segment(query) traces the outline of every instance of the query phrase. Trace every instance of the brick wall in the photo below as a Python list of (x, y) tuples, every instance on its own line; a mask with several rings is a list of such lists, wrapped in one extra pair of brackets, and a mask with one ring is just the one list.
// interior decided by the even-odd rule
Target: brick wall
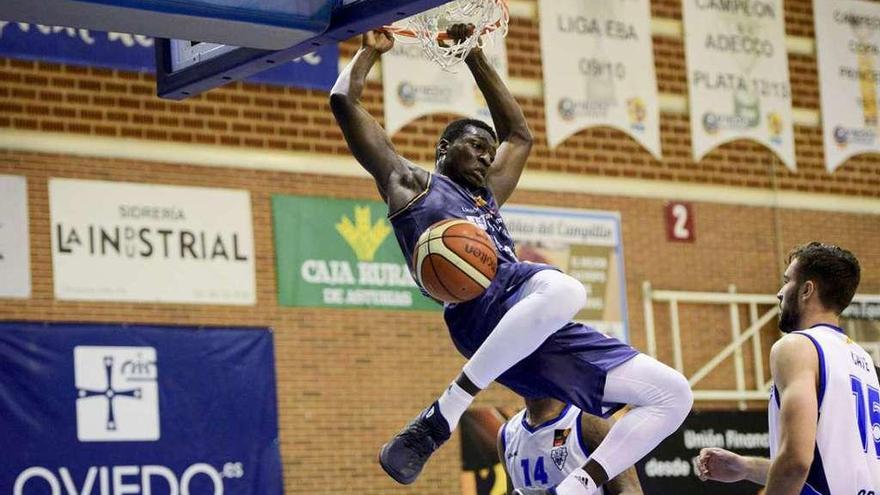
[[(438, 313), (349, 310), (341, 311), (282, 308), (277, 305), (270, 203), (270, 194), (322, 195), (344, 198), (376, 198), (375, 187), (366, 179), (0, 151), (0, 174), (26, 175), (29, 189), (33, 296), (27, 301), (0, 300), (0, 318), (45, 321), (86, 321), (172, 324), (269, 326), (275, 330), (280, 426), (287, 493), (450, 494), (459, 491), (458, 439), (439, 452), (416, 487), (399, 488), (387, 479), (374, 461), (379, 446), (417, 411), (433, 399), (464, 363), (452, 348)], [(257, 306), (249, 307), (60, 302), (53, 299), (47, 178), (60, 177), (247, 189), (252, 195), (256, 252)], [(315, 153), (316, 165), (323, 156), (348, 154), (327, 106), (324, 92), (237, 83), (181, 103), (157, 100), (151, 75), (4, 59), (0, 61), (0, 128), (146, 139), (157, 144), (176, 142)], [(865, 267), (862, 293), (880, 293), (880, 216), (695, 203), (697, 239), (693, 244), (666, 243), (662, 200), (520, 191), (510, 200), (517, 203), (619, 211), (622, 218), (630, 328), (634, 346), (645, 347), (640, 287), (645, 280), (662, 289), (724, 291), (731, 282), (742, 292), (774, 293), (777, 289), (782, 266), (780, 250), (815, 237), (853, 248)], [(723, 146), (698, 163), (692, 163), (688, 121), (685, 115), (663, 114), (662, 135), (665, 159), (660, 163), (618, 131), (597, 129), (581, 132), (552, 152), (544, 144), (543, 101), (527, 98), (521, 100), (538, 140), (530, 168), (588, 176), (629, 177), (697, 184), (720, 184), (762, 189), (773, 188), (773, 173), (780, 190), (822, 192), (880, 198), (880, 164), (875, 156), (850, 160), (831, 176), (824, 171), (820, 128), (797, 127), (798, 173), (791, 173), (762, 146), (742, 141)], [(681, 307), (686, 371), (692, 372), (730, 338), (727, 308)], [(508, 38), (513, 77), (540, 79), (537, 23), (515, 18)], [(432, 144), (450, 115), (426, 117), (405, 127), (394, 139), (399, 151), (412, 158), (427, 161), (433, 156)], [(660, 91), (686, 95), (682, 40), (654, 38)], [(790, 56), (795, 106), (818, 109), (815, 57)], [(810, 0), (786, 0), (786, 28), (790, 35), (813, 36)], [(657, 305), (660, 359), (672, 361), (665, 307)], [(518, 406), (518, 398), (498, 386), (479, 397), (478, 404)], [(652, 2), (654, 16), (681, 19), (678, 0), (665, 0)], [(707, 377), (703, 387), (731, 386), (729, 361)], [(368, 111), (382, 115), (381, 87), (371, 82), (365, 100)], [(777, 335), (768, 329), (763, 336), (766, 348)], [(356, 43), (344, 44), (343, 54), (352, 54)]]
[[(0, 63), (0, 128), (8, 128), (138, 138), (153, 140), (330, 153), (346, 153), (339, 131), (333, 125), (324, 92), (237, 83), (182, 102), (157, 100), (153, 76), (104, 69), (2, 59)], [(531, 169), (597, 175), (770, 188), (774, 173), (780, 189), (825, 192), (874, 197), (880, 196), (880, 178), (876, 156), (861, 156), (848, 161), (834, 175), (824, 172), (820, 127), (795, 126), (798, 172), (789, 172), (775, 156), (758, 144), (740, 141), (722, 146), (697, 163), (692, 162), (688, 120), (685, 115), (663, 114), (660, 128), (665, 159), (659, 162), (619, 131), (604, 128), (580, 132), (552, 151), (545, 144), (542, 100), (534, 98), (520, 98), (538, 140)], [(514, 17), (508, 41), (512, 77), (540, 80), (542, 74), (537, 21)], [(654, 41), (659, 91), (687, 96), (683, 41), (659, 36)], [(428, 116), (407, 126), (393, 138), (400, 151), (415, 159), (429, 162), (434, 153), (430, 145), (450, 116)], [(789, 55), (794, 106), (818, 110), (817, 68), (815, 56)], [(813, 36), (811, 0), (786, 0), (786, 31), (793, 36)], [(656, 17), (681, 19), (679, 0), (653, 1), (653, 12)], [(365, 97), (366, 107), (375, 115), (382, 115), (381, 86), (370, 84)], [(343, 45), (343, 54), (351, 55), (357, 45), (353, 41)]]
[[(268, 326), (275, 330), (280, 425), (287, 493), (410, 493), (451, 494), (458, 490), (458, 441), (441, 451), (415, 488), (394, 488), (374, 462), (378, 447), (421, 407), (428, 403), (457, 372), (464, 361), (453, 351), (438, 313), (280, 308), (277, 304), (270, 203), (270, 194), (325, 195), (348, 198), (374, 198), (374, 188), (369, 180), (347, 178), (81, 158), (7, 152), (0, 153), (0, 172), (27, 176), (30, 202), (33, 297), (26, 301), (0, 301), (0, 315), (3, 319)], [(61, 177), (247, 189), (251, 192), (256, 246), (257, 306), (249, 307), (60, 302), (53, 299), (47, 178)], [(704, 203), (694, 203), (697, 238), (693, 244), (666, 243), (662, 200), (518, 191), (511, 201), (518, 203), (620, 211), (622, 219), (630, 329), (634, 345), (643, 348), (645, 343), (640, 287), (645, 280), (662, 289), (723, 291), (733, 282), (741, 292), (773, 293), (778, 287), (780, 272), (776, 245), (789, 246), (816, 238), (852, 247), (866, 268), (861, 292), (880, 294), (880, 216), (814, 212)], [(727, 307), (681, 306), (686, 372), (693, 372), (730, 339)], [(666, 306), (657, 305), (658, 350), (661, 360), (672, 362)], [(519, 399), (498, 386), (479, 397), (478, 403), (517, 406)], [(727, 362), (707, 377), (701, 388), (732, 386), (732, 364)], [(777, 336), (769, 328), (763, 334), (765, 349)]]

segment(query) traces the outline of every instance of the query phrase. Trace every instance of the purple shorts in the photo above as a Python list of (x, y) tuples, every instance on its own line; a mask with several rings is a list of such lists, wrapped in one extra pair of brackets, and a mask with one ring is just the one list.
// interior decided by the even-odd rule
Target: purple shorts
[[(638, 351), (626, 344), (583, 324), (570, 322), (552, 335), (534, 352), (505, 372), (496, 380), (525, 398), (535, 399), (549, 397), (574, 405), (594, 415), (607, 415), (620, 408), (623, 404), (604, 403), (603, 396), (607, 372), (637, 355)], [(493, 282), (482, 296), (469, 302), (447, 306), (444, 315), (452, 340), (461, 354), (469, 359), (492, 331), (503, 316), (522, 297), (519, 290), (523, 283), (536, 273), (543, 270), (557, 270), (551, 265), (519, 262), (501, 264)]]

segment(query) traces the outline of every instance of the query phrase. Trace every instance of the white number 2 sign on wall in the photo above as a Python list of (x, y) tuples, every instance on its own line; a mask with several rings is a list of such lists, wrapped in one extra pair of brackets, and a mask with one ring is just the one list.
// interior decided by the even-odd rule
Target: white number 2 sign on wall
[(675, 242), (693, 242), (695, 238), (693, 206), (690, 203), (673, 201), (666, 204), (665, 210), (667, 239)]

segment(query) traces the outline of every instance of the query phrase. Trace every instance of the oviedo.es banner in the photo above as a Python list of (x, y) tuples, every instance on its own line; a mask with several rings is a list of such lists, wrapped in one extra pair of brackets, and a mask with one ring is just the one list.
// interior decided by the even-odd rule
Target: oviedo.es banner
[(160, 495), (282, 495), (282, 476), (279, 446), (272, 335), (269, 330), (220, 328), (205, 329), (138, 326), (2, 323), (0, 329), (0, 447), (4, 453), (0, 468), (0, 486), (7, 495), (105, 495), (129, 493)]

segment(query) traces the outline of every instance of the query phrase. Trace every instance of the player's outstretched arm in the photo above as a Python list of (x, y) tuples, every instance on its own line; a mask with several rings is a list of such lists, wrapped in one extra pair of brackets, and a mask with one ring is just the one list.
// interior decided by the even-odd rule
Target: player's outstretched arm
[(789, 334), (778, 341), (772, 348), (770, 359), (771, 372), (779, 395), (780, 406), (779, 421), (779, 449), (770, 467), (767, 479), (766, 495), (795, 495), (800, 493), (806, 481), (813, 459), (816, 437), (818, 417), (817, 383), (819, 376), (818, 353), (812, 342), (802, 335)]
[(498, 458), (504, 470), (506, 482), (507, 489), (505, 493), (510, 494), (512, 493), (514, 488), (509, 474), (507, 471), (507, 464), (505, 458), (506, 454), (504, 450), (502, 438), (503, 432), (504, 432), (505, 424), (503, 424), (499, 430), (496, 440), (496, 447), (498, 455)]
[[(504, 203), (514, 191), (524, 168), (532, 146), (533, 138), (522, 110), (497, 73), (489, 63), (481, 49), (476, 48), (468, 54), (465, 61), (472, 74), (488, 105), (499, 140), (500, 144), (489, 172), (488, 182), (499, 205)], [(450, 27), (450, 36), (455, 34)]]
[[(587, 413), (582, 413), (580, 418), (581, 426), (582, 438), (585, 444), (591, 451), (595, 450), (607, 435), (613, 422), (610, 420), (603, 419)], [(643, 493), (638, 477), (637, 473), (634, 467), (630, 467), (615, 477), (610, 480), (604, 485), (606, 493), (610, 495), (642, 495)]]
[(698, 477), (703, 481), (711, 480), (730, 483), (744, 480), (748, 480), (761, 485), (766, 484), (767, 475), (770, 465), (769, 459), (743, 456), (727, 450), (713, 447), (701, 449), (698, 459)]
[[(389, 33), (382, 31), (371, 31), (364, 34), (362, 47), (339, 77), (331, 91), (330, 103), (333, 113), (350, 149), (357, 160), (375, 179), (380, 193), (385, 201), (390, 203), (389, 194), (394, 176), (408, 175), (410, 170), (409, 163), (396, 152), (385, 131), (373, 117), (360, 105), (360, 97), (365, 85), (367, 74), (382, 54), (390, 50), (394, 43), (393, 38)], [(404, 203), (409, 198), (403, 198)]]

